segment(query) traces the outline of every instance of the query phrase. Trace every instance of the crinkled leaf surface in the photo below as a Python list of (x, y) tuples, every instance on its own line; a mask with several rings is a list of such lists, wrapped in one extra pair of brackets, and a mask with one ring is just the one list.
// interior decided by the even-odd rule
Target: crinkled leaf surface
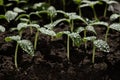
[(28, 24), (27, 26), (36, 28), (37, 29), (41, 27), (37, 24)]
[(81, 36), (77, 33), (73, 33), (75, 32), (69, 34), (69, 35), (72, 40), (74, 44), (74, 45), (79, 47), (82, 42), (82, 40)]
[(113, 21), (120, 17), (120, 15), (118, 14), (113, 14), (110, 16), (110, 20)]
[(86, 29), (88, 31), (90, 31), (96, 34), (97, 34), (93, 26), (87, 26)]
[(120, 32), (120, 23), (114, 23), (110, 25), (110, 28)]
[(23, 28), (27, 28), (27, 25), (29, 24), (25, 23), (19, 23), (17, 26), (18, 31), (22, 30)]
[(6, 12), (5, 15), (8, 22), (10, 22), (10, 21), (15, 19), (18, 14), (19, 13), (14, 12), (9, 10), (9, 11)]
[(23, 50), (32, 56), (34, 56), (34, 51), (33, 44), (28, 40), (21, 40), (17, 41), (17, 42)]
[(80, 33), (86, 29), (84, 27), (80, 27), (75, 30), (77, 31), (75, 32)]
[(51, 36), (56, 36), (56, 33), (52, 30), (51, 30), (44, 28), (40, 28), (38, 29), (41, 33)]
[(110, 50), (110, 48), (106, 41), (100, 40), (94, 40), (93, 44), (102, 51), (107, 52), (111, 51)]
[(0, 32), (5, 32), (5, 27), (1, 25), (0, 26)]

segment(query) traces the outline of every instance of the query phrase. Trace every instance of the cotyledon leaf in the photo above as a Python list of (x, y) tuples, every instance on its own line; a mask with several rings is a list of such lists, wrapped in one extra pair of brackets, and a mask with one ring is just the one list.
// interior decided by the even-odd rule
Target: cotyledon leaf
[(110, 16), (110, 20), (113, 21), (120, 17), (120, 15), (118, 14), (113, 14)]
[(110, 25), (110, 28), (120, 32), (120, 23), (114, 23)]
[(17, 41), (17, 42), (22, 49), (26, 52), (32, 56), (34, 56), (34, 51), (33, 44), (28, 40), (21, 40)]
[(5, 32), (5, 30), (4, 26), (0, 25), (0, 32)]
[(52, 30), (51, 30), (44, 28), (40, 28), (38, 29), (41, 33), (51, 36), (56, 36), (56, 33)]
[(14, 36), (10, 36), (5, 38), (6, 43), (7, 42), (14, 41), (18, 41), (22, 38), (18, 35)]
[(6, 12), (5, 15), (8, 22), (10, 22), (10, 21), (15, 19), (18, 14), (19, 13), (14, 12), (10, 10)]
[(96, 34), (97, 34), (93, 26), (87, 26), (86, 29), (88, 31), (90, 31)]
[(94, 40), (93, 44), (102, 51), (107, 52), (111, 51), (110, 50), (110, 48), (106, 41), (100, 40)]

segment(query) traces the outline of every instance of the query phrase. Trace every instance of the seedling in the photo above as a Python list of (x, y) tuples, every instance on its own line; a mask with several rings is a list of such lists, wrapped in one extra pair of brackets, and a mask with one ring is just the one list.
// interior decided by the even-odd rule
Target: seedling
[(105, 36), (105, 40), (107, 43), (108, 33), (109, 35), (109, 30), (112, 29), (120, 32), (120, 23), (115, 23), (109, 24), (106, 22), (104, 22), (100, 21), (102, 22), (97, 22), (90, 24), (93, 25), (102, 25), (107, 27), (106, 33)]
[(81, 5), (83, 0), (73, 0), (78, 6), (79, 12), (79, 16), (82, 16), (82, 14), (80, 6)]
[(100, 0), (106, 3), (105, 6), (104, 13), (104, 17), (106, 17), (106, 12), (107, 14), (108, 5), (110, 7), (113, 12), (114, 10), (112, 6), (112, 4), (118, 4), (118, 2), (113, 0)]
[(10, 36), (5, 38), (6, 43), (7, 42), (16, 41), (17, 42), (15, 50), (14, 60), (16, 69), (18, 69), (17, 59), (18, 47), (19, 46), (20, 46), (22, 50), (23, 50), (32, 56), (34, 56), (34, 51), (32, 43), (28, 40), (21, 40), (21, 37), (17, 35), (15, 36)]
[(78, 46), (81, 44), (81, 38), (79, 34), (77, 33), (73, 33), (75, 32), (71, 33), (68, 31), (60, 31), (62, 32), (58, 32), (56, 36), (57, 38), (62, 37), (63, 34), (67, 35), (67, 47), (66, 45), (67, 51), (67, 58), (69, 61), (70, 57), (69, 58), (70, 50), (70, 41), (69, 43), (70, 39), (71, 38), (74, 44)]
[(91, 1), (85, 0), (81, 2), (85, 4), (80, 5), (80, 8), (90, 6), (92, 8), (94, 15), (94, 19), (97, 20), (98, 20), (97, 15), (95, 11), (94, 6), (97, 4), (101, 4), (100, 1)]
[(92, 57), (92, 63), (96, 62), (95, 61), (95, 56), (96, 48), (100, 49), (100, 51), (107, 52), (111, 51), (110, 50), (110, 48), (106, 41), (104, 41), (100, 39), (96, 39), (96, 37), (95, 36), (91, 36), (89, 37), (83, 38), (88, 41), (92, 41), (93, 43), (93, 48), (92, 52), (93, 50)]

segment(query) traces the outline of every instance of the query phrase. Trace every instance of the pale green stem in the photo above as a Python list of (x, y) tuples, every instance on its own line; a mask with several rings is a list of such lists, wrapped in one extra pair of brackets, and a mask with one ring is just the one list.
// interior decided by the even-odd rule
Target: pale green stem
[(78, 6), (79, 10), (79, 16), (82, 16), (81, 8), (79, 7)]
[(94, 44), (93, 46), (93, 50), (92, 59), (92, 63), (96, 62), (95, 61), (95, 52), (96, 48)]
[(106, 17), (107, 9), (107, 3), (105, 6), (104, 13), (104, 17)]
[(34, 46), (35, 51), (36, 49), (38, 38), (39, 32), (38, 29), (35, 35)]
[(94, 5), (92, 8), (95, 20), (98, 20), (94, 7)]
[[(87, 41), (86, 40), (84, 41), (85, 45), (85, 49), (87, 49)], [(86, 28), (84, 31), (84, 38), (86, 38)]]
[(109, 29), (110, 29), (108, 25), (107, 30), (105, 36), (105, 40), (107, 43), (108, 32), (109, 34)]
[(16, 46), (14, 59), (16, 69), (18, 69), (17, 58), (18, 46), (18, 42)]
[(74, 23), (72, 19), (70, 25), (71, 29), (71, 32), (73, 32), (74, 28)]
[(67, 39), (67, 57), (69, 61), (69, 46), (70, 48), (69, 43), (69, 38), (70, 38), (68, 34)]
[(65, 12), (65, 0), (62, 0), (63, 4), (63, 9)]

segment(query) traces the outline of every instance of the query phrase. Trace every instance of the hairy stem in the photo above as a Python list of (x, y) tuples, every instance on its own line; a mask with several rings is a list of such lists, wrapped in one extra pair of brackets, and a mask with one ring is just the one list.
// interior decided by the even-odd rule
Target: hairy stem
[[(85, 49), (87, 49), (87, 41), (86, 40), (84, 41), (85, 45)], [(84, 31), (84, 38), (86, 38), (86, 28)]]
[(81, 8), (79, 7), (78, 6), (79, 10), (79, 16), (82, 16)]

